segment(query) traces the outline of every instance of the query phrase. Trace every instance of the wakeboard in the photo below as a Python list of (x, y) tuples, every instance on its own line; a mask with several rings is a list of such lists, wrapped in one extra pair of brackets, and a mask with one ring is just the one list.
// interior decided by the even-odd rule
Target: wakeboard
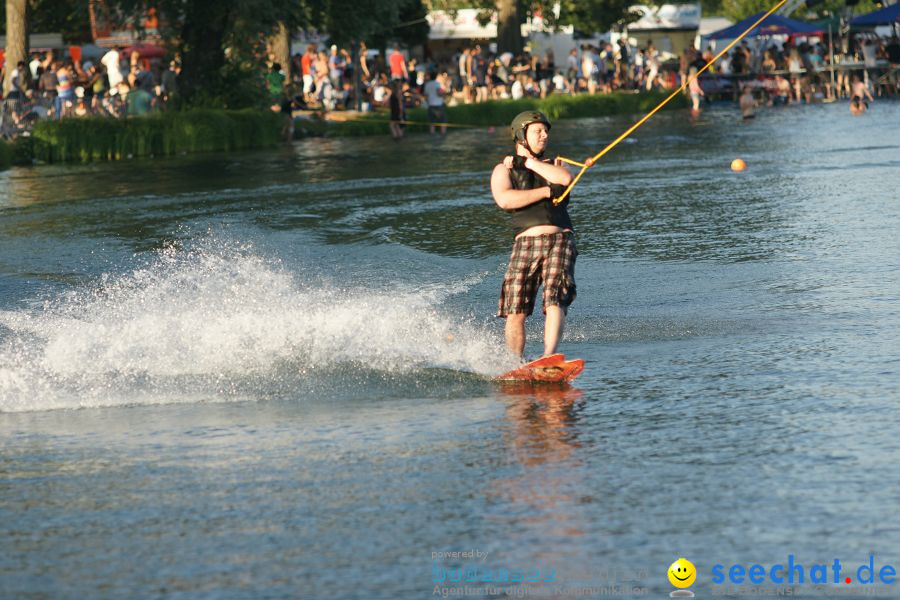
[(494, 378), (494, 381), (502, 383), (511, 382), (552, 383), (556, 384), (570, 382), (584, 370), (584, 363), (583, 359), (566, 360), (564, 354), (553, 354), (525, 364)]

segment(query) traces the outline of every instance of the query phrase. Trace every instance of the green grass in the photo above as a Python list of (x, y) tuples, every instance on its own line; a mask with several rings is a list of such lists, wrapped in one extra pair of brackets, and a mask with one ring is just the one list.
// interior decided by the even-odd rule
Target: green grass
[(4, 140), (0, 139), (0, 170), (7, 169), (12, 163), (13, 151), (11, 145)]
[(85, 162), (97, 160), (117, 160), (133, 157), (162, 156), (186, 153), (239, 150), (276, 145), (280, 139), (281, 115), (267, 111), (238, 110), (195, 109), (183, 112), (175, 111), (124, 119), (96, 117), (63, 119), (59, 121), (44, 120), (37, 123), (32, 133), (33, 159), (44, 162)]
[[(13, 143), (0, 142), (0, 169), (16, 164), (95, 161), (201, 152), (229, 151), (273, 146), (280, 142), (281, 115), (267, 111), (248, 110), (194, 109), (187, 111), (175, 111), (125, 119), (95, 117), (38, 121), (30, 138), (21, 138)], [(449, 124), (475, 127), (507, 125), (517, 113), (535, 108), (544, 111), (551, 120), (581, 118), (621, 114), (644, 114), (657, 105), (668, 94), (652, 92), (639, 94), (625, 93), (568, 96), (554, 95), (544, 99), (503, 100), (448, 107), (447, 113)], [(388, 134), (388, 112), (375, 112), (352, 121), (296, 120), (297, 136), (359, 136)], [(407, 132), (427, 132), (427, 110), (421, 108), (409, 110)], [(688, 103), (680, 94), (665, 108), (684, 108)]]
[[(492, 126), (506, 126), (520, 112), (535, 109), (545, 112), (551, 120), (583, 118), (621, 114), (645, 114), (660, 103), (670, 93), (650, 92), (637, 94), (631, 93), (616, 93), (597, 95), (553, 95), (543, 99), (499, 100), (475, 104), (461, 105), (447, 108), (447, 119), (450, 124), (475, 127)], [(296, 127), (299, 137), (324, 135), (337, 137), (375, 135), (385, 135), (388, 130), (389, 113), (381, 111), (365, 115), (353, 121), (317, 121), (297, 120)], [(423, 108), (408, 110), (407, 120), (417, 123), (407, 126), (407, 132), (427, 131), (427, 111)], [(666, 105), (666, 109), (687, 107), (688, 103), (684, 96), (679, 95)]]

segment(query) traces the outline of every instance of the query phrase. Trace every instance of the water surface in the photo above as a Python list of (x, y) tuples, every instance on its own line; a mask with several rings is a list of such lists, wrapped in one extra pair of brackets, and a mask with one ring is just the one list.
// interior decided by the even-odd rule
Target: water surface
[[(899, 458), (897, 401), (900, 396), (900, 251), (898, 103), (877, 102), (865, 117), (852, 118), (843, 103), (765, 111), (743, 123), (731, 108), (713, 108), (692, 122), (683, 111), (659, 114), (607, 157), (576, 186), (571, 212), (578, 231), (577, 293), (562, 350), (587, 361), (586, 371), (570, 389), (498, 389), (488, 379), (511, 364), (503, 350), (502, 322), (492, 317), (511, 240), (508, 225), (487, 194), (490, 168), (509, 149), (506, 135), (473, 128), (434, 138), (306, 140), (275, 151), (13, 170), (0, 174), (0, 594), (19, 598), (194, 597), (408, 598), (433, 596), (434, 552), (479, 549), (487, 559), (441, 558), (438, 568), (633, 568), (649, 573), (643, 585), (657, 598), (671, 590), (664, 571), (680, 555), (698, 566), (695, 593), (710, 596), (712, 565), (799, 563), (900, 564), (892, 515), (900, 487), (891, 467)], [(594, 153), (631, 124), (629, 117), (554, 123), (553, 149), (577, 160)], [(540, 320), (531, 319), (528, 354), (539, 354)], [(750, 165), (741, 175), (727, 168), (736, 156)]]

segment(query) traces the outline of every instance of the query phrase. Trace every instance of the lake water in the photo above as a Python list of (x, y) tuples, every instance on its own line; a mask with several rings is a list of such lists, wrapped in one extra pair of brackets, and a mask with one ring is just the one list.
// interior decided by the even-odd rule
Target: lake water
[[(243, 154), (9, 170), (0, 179), (0, 598), (427, 598), (474, 569), (549, 570), (570, 590), (592, 581), (647, 588), (648, 596), (663, 597), (672, 590), (665, 571), (680, 556), (697, 566), (696, 596), (716, 595), (713, 566), (788, 564), (842, 564), (853, 579), (860, 564), (900, 566), (897, 463), (900, 458), (900, 103), (876, 102), (865, 117), (852, 118), (845, 103), (762, 111), (755, 121), (741, 122), (733, 108), (713, 108), (692, 122), (683, 110), (659, 114), (593, 168), (575, 188), (570, 211), (578, 233), (577, 294), (561, 351), (586, 360), (586, 370), (570, 389), (500, 389), (488, 379), (509, 366), (495, 305), (512, 238), (507, 222), (488, 195), (489, 170), (510, 147), (503, 128), (455, 130), (446, 138), (306, 140), (278, 150)], [(578, 160), (595, 153), (632, 123), (619, 117), (554, 123), (550, 150)], [(528, 356), (540, 354), (541, 319), (529, 319)], [(506, 597), (508, 583), (481, 584), (482, 597)], [(741, 174), (728, 169), (737, 156), (750, 166)], [(487, 556), (436, 556), (474, 550)]]

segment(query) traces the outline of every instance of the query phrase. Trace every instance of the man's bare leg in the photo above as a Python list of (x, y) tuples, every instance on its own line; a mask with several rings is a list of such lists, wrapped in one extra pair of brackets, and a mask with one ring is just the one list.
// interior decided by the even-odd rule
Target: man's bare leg
[(561, 339), (563, 334), (566, 314), (566, 309), (556, 305), (551, 305), (546, 307), (545, 327), (544, 338), (544, 357), (556, 353), (558, 344)]
[(525, 344), (525, 322), (526, 316), (523, 312), (518, 314), (510, 314), (506, 316), (505, 331), (505, 336), (508, 349), (520, 358), (523, 356)]

